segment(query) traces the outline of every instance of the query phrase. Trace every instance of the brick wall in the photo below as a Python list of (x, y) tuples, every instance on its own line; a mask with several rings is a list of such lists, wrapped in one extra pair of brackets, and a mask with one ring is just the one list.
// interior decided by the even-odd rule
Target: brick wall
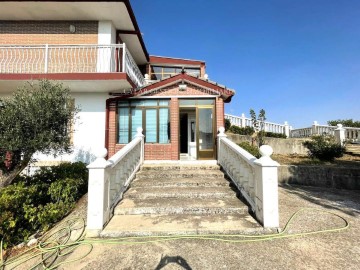
[(178, 98), (172, 98), (170, 102), (170, 117), (171, 137), (171, 159), (174, 160), (178, 160), (179, 158), (179, 102)]
[[(179, 100), (176, 96), (170, 99), (170, 107), (171, 143), (167, 144), (157, 144), (145, 143), (145, 160), (179, 160)], [(125, 145), (121, 144), (117, 144), (117, 140), (116, 136), (117, 132), (117, 118), (116, 103), (114, 100), (109, 106), (109, 123), (108, 140), (109, 144), (108, 146), (109, 158), (113, 155), (118, 151)], [(216, 97), (216, 132), (220, 126), (224, 126), (224, 103), (221, 97)], [(170, 96), (169, 92), (164, 91), (153, 95), (155, 96)], [(196, 90), (197, 92), (193, 89), (192, 93), (198, 96), (200, 91)], [(170, 90), (169, 89), (170, 93), (178, 91), (175, 88)], [(187, 92), (187, 96), (192, 96), (187, 90), (183, 92)], [(184, 93), (180, 91), (179, 93)]]
[(217, 97), (216, 100), (216, 134), (220, 127), (224, 127), (224, 102), (222, 98)]
[[(178, 99), (173, 97), (170, 102), (170, 112), (171, 138), (171, 143), (167, 144), (145, 143), (145, 160), (178, 160), (179, 156), (178, 131), (179, 133), (179, 122)], [(125, 146), (124, 144), (117, 144), (117, 118), (116, 101), (109, 103), (109, 114), (108, 119), (109, 123), (108, 138), (108, 156), (110, 157)]]
[(108, 115), (109, 128), (108, 131), (108, 156), (110, 157), (116, 153), (117, 151), (121, 149), (121, 147), (119, 148), (116, 147), (117, 137), (116, 139), (117, 129), (117, 103), (115, 102), (110, 102), (108, 110), (109, 110)]
[[(98, 21), (0, 21), (0, 44), (12, 44), (21, 45), (30, 44), (28, 45), (37, 44), (98, 44)], [(70, 33), (69, 29), (70, 25), (74, 25), (76, 28), (76, 33)]]

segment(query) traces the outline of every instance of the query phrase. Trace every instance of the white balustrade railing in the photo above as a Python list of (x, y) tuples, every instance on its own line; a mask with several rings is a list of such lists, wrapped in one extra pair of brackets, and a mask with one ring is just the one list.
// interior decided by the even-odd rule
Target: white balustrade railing
[(145, 84), (145, 80), (125, 44), (97, 45), (88, 44), (84, 45), (30, 45), (26, 46), (8, 45), (0, 45), (0, 73), (15, 73), (20, 74), (27, 73), (31, 74), (42, 73), (107, 73), (120, 72), (127, 73), (136, 86), (140, 87)]
[[(284, 134), (288, 136), (289, 136), (289, 130), (290, 128), (287, 122), (283, 123), (285, 124), (280, 124), (264, 121), (264, 131), (267, 132), (271, 132), (280, 134)], [(225, 119), (227, 119), (230, 121), (231, 125), (233, 125), (241, 127), (253, 127), (253, 124), (251, 118), (247, 118), (243, 113), (241, 116), (236, 116), (228, 114), (225, 114)]]
[(349, 140), (353, 142), (360, 142), (360, 128), (344, 127), (345, 131), (345, 139)]
[(261, 158), (257, 159), (245, 150), (227, 138), (224, 132), (224, 128), (220, 128), (218, 136), (218, 163), (231, 179), (248, 203), (258, 219), (266, 228), (275, 228), (279, 226), (278, 191), (278, 183), (277, 168), (279, 164), (271, 159), (272, 149), (269, 145), (264, 145), (260, 147)]
[(138, 88), (145, 85), (145, 79), (138, 67), (135, 61), (130, 53), (126, 47), (124, 47), (126, 52), (125, 57), (125, 62), (124, 60), (125, 68), (126, 72)]
[(311, 128), (306, 128), (294, 129), (290, 131), (290, 137), (295, 138), (299, 138), (310, 137), (312, 134), (312, 128), (310, 127)]
[(108, 151), (104, 149), (98, 153), (97, 158), (94, 162), (87, 166), (89, 170), (88, 199), (87, 230), (89, 236), (98, 236), (105, 224), (109, 221), (113, 214), (113, 210), (117, 204), (122, 198), (123, 194), (131, 182), (135, 177), (136, 172), (139, 170), (144, 160), (144, 137), (142, 133), (142, 128), (138, 128), (135, 138), (128, 144), (109, 159), (105, 160)]
[[(344, 135), (341, 135), (341, 138), (353, 142), (359, 142), (360, 140), (360, 128), (350, 127), (335, 126), (319, 125), (315, 120), (313, 124), (311, 127), (309, 127), (296, 129), (292, 129), (290, 132), (290, 137), (295, 138), (302, 138), (309, 137), (313, 135), (324, 135), (322, 134), (334, 135), (338, 138), (336, 131), (337, 129), (341, 128)], [(338, 139), (340, 140), (340, 136)]]
[[(319, 135), (324, 134), (335, 135), (336, 126), (320, 125), (315, 120), (311, 127), (302, 128), (294, 129), (286, 122), (283, 124), (278, 124), (264, 121), (264, 132), (270, 132), (284, 134), (288, 137), (295, 138), (304, 138), (309, 137), (313, 135)], [(241, 127), (253, 127), (253, 124), (251, 118), (247, 118), (243, 113), (241, 116), (237, 116), (226, 114), (223, 116), (230, 121), (231, 125), (235, 125)], [(348, 127), (343, 127), (345, 131), (345, 139), (354, 142), (360, 142), (360, 128)]]

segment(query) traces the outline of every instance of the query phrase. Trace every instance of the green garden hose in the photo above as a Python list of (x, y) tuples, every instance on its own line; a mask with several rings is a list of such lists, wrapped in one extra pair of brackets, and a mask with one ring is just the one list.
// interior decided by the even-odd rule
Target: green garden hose
[[(81, 218), (70, 219), (64, 222), (67, 224), (58, 230), (52, 233), (48, 233), (44, 235), (38, 245), (16, 256), (12, 257), (7, 260), (3, 261), (2, 244), (2, 240), (0, 246), (0, 270), (6, 266), (17, 267), (38, 257), (37, 262), (28, 269), (33, 269), (38, 266), (42, 265), (44, 269), (55, 269), (61, 265), (66, 264), (80, 260), (84, 258), (91, 253), (94, 244), (131, 245), (140, 245), (159, 242), (189, 239), (206, 240), (219, 241), (233, 243), (240, 243), (266, 241), (283, 238), (297, 237), (322, 233), (338, 232), (348, 228), (349, 224), (347, 220), (341, 216), (332, 212), (320, 209), (308, 208), (302, 208), (292, 215), (281, 232), (269, 234), (249, 235), (225, 235), (221, 234), (193, 235), (157, 236), (124, 237), (113, 239), (85, 239), (85, 221)], [(289, 228), (295, 218), (305, 211), (316, 211), (326, 213), (336, 217), (344, 222), (344, 226), (298, 233), (288, 233)], [(83, 253), (81, 257), (70, 260), (65, 259), (61, 262), (60, 258), (68, 255), (80, 246), (84, 246), (89, 247), (87, 251)], [(74, 233), (78, 234), (73, 240)]]

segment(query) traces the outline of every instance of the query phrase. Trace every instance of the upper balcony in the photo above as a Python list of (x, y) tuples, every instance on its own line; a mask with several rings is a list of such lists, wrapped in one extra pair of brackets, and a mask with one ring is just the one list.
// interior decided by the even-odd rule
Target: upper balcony
[(27, 46), (5, 45), (0, 45), (0, 92), (7, 92), (13, 91), (17, 87), (27, 81), (44, 78), (62, 81), (66, 85), (74, 92), (121, 92), (128, 89), (140, 87), (145, 84), (144, 77), (126, 46), (125, 44), (101, 45), (31, 45)]

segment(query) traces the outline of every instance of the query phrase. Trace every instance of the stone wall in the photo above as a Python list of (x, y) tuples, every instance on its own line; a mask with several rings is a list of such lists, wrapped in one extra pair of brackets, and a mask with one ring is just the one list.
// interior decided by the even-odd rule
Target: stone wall
[[(285, 139), (279, 138), (266, 137), (265, 139), (265, 143), (269, 145), (273, 148), (274, 152), (274, 154), (280, 154), (284, 155), (295, 154), (306, 155), (307, 153), (307, 149), (301, 144), (307, 139), (293, 138), (289, 138)], [(236, 143), (247, 141), (251, 143), (251, 136), (242, 135), (227, 133), (228, 138), (232, 141)]]
[(313, 186), (328, 187), (343, 189), (360, 190), (360, 168), (356, 167), (345, 167), (323, 166), (290, 165), (283, 165), (278, 168), (278, 180), (280, 184), (297, 184)]

